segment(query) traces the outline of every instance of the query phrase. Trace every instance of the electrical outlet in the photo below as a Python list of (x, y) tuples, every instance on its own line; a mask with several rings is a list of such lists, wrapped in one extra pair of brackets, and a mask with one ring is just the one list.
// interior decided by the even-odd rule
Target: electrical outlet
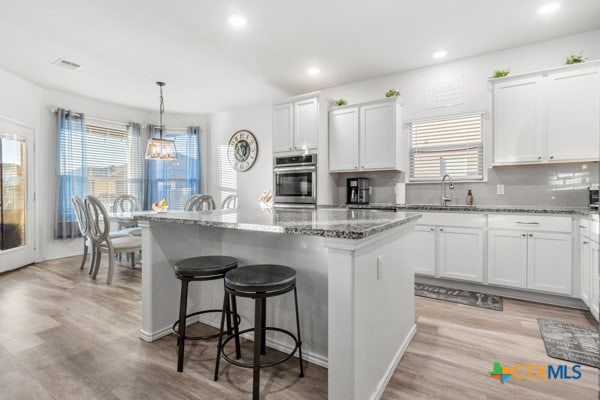
[(378, 256), (377, 259), (377, 280), (381, 280), (383, 276), (383, 256)]
[(504, 190), (504, 185), (500, 184), (497, 184), (497, 195), (504, 195), (505, 191)]

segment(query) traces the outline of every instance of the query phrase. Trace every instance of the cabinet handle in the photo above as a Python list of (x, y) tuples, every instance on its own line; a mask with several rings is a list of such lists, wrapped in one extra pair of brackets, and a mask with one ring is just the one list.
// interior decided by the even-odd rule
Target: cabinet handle
[(439, 231), (442, 232), (445, 230), (442, 228), (440, 228)]
[(432, 233), (435, 229), (434, 228), (430, 228), (430, 230)]
[(554, 159), (554, 156), (550, 156), (550, 159)]
[(585, 245), (589, 244), (589, 242), (587, 241), (583, 241), (582, 244)]
[(525, 234), (520, 235), (523, 237), (524, 237), (528, 236)]
[(533, 225), (539, 225), (539, 222), (525, 222), (517, 221), (517, 224)]
[(533, 237), (533, 234), (529, 234), (529, 237)]
[(289, 147), (290, 152), (292, 149), (292, 147)]
[(538, 155), (537, 160), (541, 160), (542, 158), (543, 157), (539, 156)]

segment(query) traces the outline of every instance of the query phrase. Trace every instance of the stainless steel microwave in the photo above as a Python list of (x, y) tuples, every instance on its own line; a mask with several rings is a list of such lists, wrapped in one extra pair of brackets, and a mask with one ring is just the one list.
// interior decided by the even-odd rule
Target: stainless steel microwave
[(295, 156), (279, 157), (274, 158), (273, 180), (274, 195), (273, 199), (275, 207), (312, 207), (316, 206), (317, 200), (317, 158), (316, 154)]

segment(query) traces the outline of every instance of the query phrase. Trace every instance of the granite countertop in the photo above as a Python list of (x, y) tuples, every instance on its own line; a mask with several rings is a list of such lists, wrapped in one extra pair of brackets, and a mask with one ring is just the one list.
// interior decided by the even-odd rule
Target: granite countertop
[(402, 205), (390, 203), (372, 203), (368, 204), (355, 204), (341, 205), (341, 207), (347, 207), (350, 209), (362, 209), (366, 208), (371, 209), (385, 210), (414, 211), (420, 211), (424, 212), (431, 211), (461, 212), (496, 213), (520, 213), (543, 214), (568, 215), (579, 215), (584, 216), (597, 215), (599, 211), (584, 207), (566, 208), (538, 206), (490, 206), (476, 205), (472, 206), (462, 205), (452, 205), (444, 207), (440, 205), (429, 204)]
[(152, 212), (138, 212), (133, 214), (139, 221), (161, 222), (179, 224), (190, 224), (242, 230), (317, 236), (333, 238), (352, 239), (362, 239), (416, 220), (420, 218), (420, 214), (413, 212), (376, 211), (372, 210), (340, 208), (294, 209), (262, 209), (258, 207), (245, 209), (189, 212), (179, 211), (171, 211), (162, 213)]

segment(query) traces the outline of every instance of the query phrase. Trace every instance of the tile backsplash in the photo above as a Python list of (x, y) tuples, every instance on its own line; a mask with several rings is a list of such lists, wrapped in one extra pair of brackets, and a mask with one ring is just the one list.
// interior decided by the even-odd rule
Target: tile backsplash
[[(563, 164), (499, 167), (488, 169), (488, 182), (470, 182), (466, 183), (456, 182), (453, 190), (448, 190), (453, 205), (464, 205), (468, 188), (472, 190), (475, 204), (483, 205), (571, 207), (584, 207), (588, 205), (588, 187), (599, 183), (599, 163), (587, 163), (585, 164)], [(338, 196), (338, 203), (345, 203), (346, 177), (368, 177), (372, 188), (371, 203), (395, 203), (394, 185), (398, 182), (404, 182), (404, 174), (400, 172), (372, 172), (370, 173), (336, 174), (336, 181)], [(440, 204), (441, 184), (437, 183), (409, 183), (406, 187), (406, 204)], [(504, 185), (504, 195), (497, 195), (497, 185)]]

